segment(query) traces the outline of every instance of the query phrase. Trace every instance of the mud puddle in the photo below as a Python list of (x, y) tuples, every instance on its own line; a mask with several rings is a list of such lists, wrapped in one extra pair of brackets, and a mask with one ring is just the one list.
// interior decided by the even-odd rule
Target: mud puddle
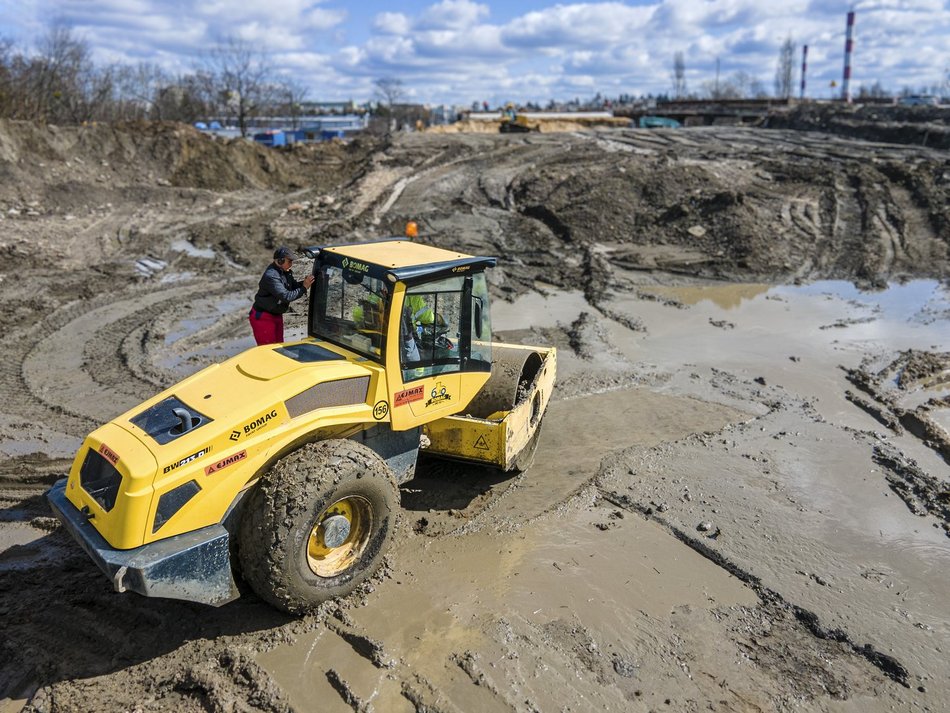
[[(850, 402), (846, 393), (855, 388), (847, 380), (845, 370), (875, 363), (886, 364), (906, 350), (947, 351), (950, 347), (950, 294), (935, 281), (913, 281), (876, 292), (861, 292), (848, 283), (824, 282), (801, 286), (782, 286), (759, 290), (743, 285), (641, 288), (686, 307), (671, 318), (671, 305), (617, 294), (609, 303), (611, 310), (621, 315), (634, 315), (645, 325), (646, 335), (634, 334), (615, 322), (608, 323), (609, 341), (621, 352), (645, 367), (672, 374), (667, 387), (677, 393), (694, 393), (703, 398), (720, 399), (730, 391), (714, 384), (725, 380), (724, 374), (753, 383), (764, 400), (783, 398), (782, 393), (793, 393), (808, 400), (821, 416), (843, 427), (880, 430), (881, 424)], [(901, 436), (898, 443), (916, 459), (936, 468), (935, 453), (913, 437)], [(947, 410), (938, 406), (931, 412), (935, 419), (946, 419)], [(914, 394), (917, 403), (939, 392)], [(774, 386), (780, 393), (767, 394)]]
[[(322, 701), (321, 710), (352, 710), (339, 694), (341, 680), (352, 698), (377, 710), (416, 710), (397, 681), (408, 681), (441, 710), (506, 710), (609, 709), (624, 704), (624, 676), (643, 666), (652, 639), (668, 626), (676, 609), (711, 611), (719, 608), (756, 605), (755, 594), (733, 577), (679, 543), (654, 524), (608, 507), (578, 508), (532, 521), (514, 536), (487, 531), (430, 541), (424, 548), (408, 541), (398, 552), (398, 569), (374, 591), (364, 608), (348, 611), (345, 626), (337, 624), (257, 657), (297, 707), (308, 710), (312, 701)], [(372, 655), (355, 650), (353, 632), (361, 632), (373, 640)]]
[[(403, 527), (405, 539), (394, 549), (395, 569), (358, 610), (348, 612), (351, 626), (380, 643), (390, 667), (372, 667), (331, 631), (323, 630), (261, 655), (258, 660), (300, 706), (305, 701), (339, 699), (342, 679), (349, 694), (379, 710), (414, 710), (393, 678), (404, 681), (408, 672), (425, 681), (424, 690), (438, 691), (438, 704), (465, 710), (555, 709), (570, 701), (572, 706), (614, 706), (622, 701), (622, 687), (604, 690), (601, 674), (577, 677), (576, 653), (570, 648), (546, 651), (544, 632), (550, 628), (580, 631), (600, 648), (586, 653), (614, 677), (613, 658), (634, 661), (654, 629), (667, 626), (673, 609), (755, 604), (755, 595), (740, 582), (642, 518), (594, 504), (596, 490), (590, 487), (606, 454), (620, 443), (651, 445), (749, 418), (741, 411), (684, 397), (631, 388), (553, 402), (549, 407), (535, 464), (525, 475), (492, 484), (488, 497), (460, 498), (459, 483), (471, 478), (472, 489), (481, 495), (477, 477), (460, 470), (447, 485), (445, 471), (406, 484), (412, 498)], [(579, 424), (593, 424), (597, 429), (579, 430)]]

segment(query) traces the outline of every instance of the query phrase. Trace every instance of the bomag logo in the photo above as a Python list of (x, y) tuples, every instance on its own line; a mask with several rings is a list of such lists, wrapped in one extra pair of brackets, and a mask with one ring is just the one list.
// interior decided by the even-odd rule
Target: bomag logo
[(277, 410), (275, 408), (269, 412), (242, 426), (244, 435), (249, 435), (263, 428), (270, 421), (277, 418)]
[(206, 446), (206, 447), (174, 463), (168, 465), (164, 467), (163, 473), (168, 473), (185, 465), (207, 454), (212, 450), (211, 446)]
[(452, 268), (452, 272), (455, 273), (465, 272), (469, 270), (471, 266), (467, 265), (463, 266), (457, 266)]
[(351, 260), (347, 258), (343, 258), (342, 263), (342, 268), (352, 270), (350, 271), (368, 272), (369, 268), (369, 264), (355, 260)]

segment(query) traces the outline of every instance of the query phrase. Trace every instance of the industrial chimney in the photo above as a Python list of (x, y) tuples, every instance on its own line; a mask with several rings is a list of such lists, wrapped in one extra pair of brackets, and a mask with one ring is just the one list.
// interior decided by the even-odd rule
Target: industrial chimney
[(847, 13), (847, 23), (843, 74), (842, 93), (842, 100), (848, 103), (852, 101), (850, 85), (852, 56), (853, 52), (853, 32), (855, 17), (855, 12), (852, 10)]

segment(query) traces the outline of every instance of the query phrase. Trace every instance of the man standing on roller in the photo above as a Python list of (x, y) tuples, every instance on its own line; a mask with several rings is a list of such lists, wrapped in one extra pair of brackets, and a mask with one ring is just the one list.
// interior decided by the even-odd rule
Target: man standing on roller
[(273, 262), (267, 267), (262, 276), (249, 317), (250, 324), (257, 344), (262, 345), (283, 342), (283, 315), (289, 308), (291, 302), (304, 297), (314, 280), (313, 275), (307, 275), (301, 283), (290, 272), (295, 255), (289, 248), (282, 246), (275, 251)]

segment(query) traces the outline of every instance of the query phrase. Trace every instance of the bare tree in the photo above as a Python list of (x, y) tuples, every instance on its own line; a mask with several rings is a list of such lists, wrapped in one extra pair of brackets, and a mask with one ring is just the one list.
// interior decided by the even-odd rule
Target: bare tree
[(376, 96), (380, 100), (381, 108), (380, 115), (386, 116), (390, 131), (394, 130), (397, 126), (396, 105), (404, 96), (404, 86), (402, 80), (394, 77), (384, 77), (375, 80), (374, 83)]
[(13, 65), (14, 61), (13, 40), (0, 36), (0, 117), (8, 117), (15, 102), (15, 90)]
[(203, 66), (196, 74), (204, 86), (208, 101), (225, 115), (236, 120), (242, 136), (247, 136), (250, 121), (259, 114), (263, 107), (272, 102), (275, 86), (269, 80), (271, 68), (266, 55), (253, 49), (249, 43), (231, 36), (226, 41), (203, 58)]
[(155, 65), (144, 63), (135, 66), (120, 64), (98, 65), (93, 62), (86, 42), (62, 26), (52, 25), (38, 43), (33, 54), (18, 51), (12, 41), (0, 37), (0, 117), (59, 123), (149, 118), (191, 121), (206, 114), (207, 110), (196, 75), (173, 78)]
[(401, 79), (390, 77), (385, 77), (374, 80), (374, 85), (376, 89), (376, 95), (391, 111), (393, 107), (404, 95), (404, 86)]
[(81, 106), (80, 85), (93, 69), (88, 45), (84, 40), (74, 37), (70, 29), (60, 25), (53, 25), (40, 40), (38, 54), (29, 64), (24, 76), (26, 93), (23, 99), (31, 105), (29, 113), (39, 120), (52, 121), (80, 121), (84, 119)]
[(158, 101), (162, 90), (172, 84), (172, 78), (157, 64), (141, 62), (136, 65), (120, 65), (115, 69), (117, 96), (116, 101), (120, 105), (118, 110), (124, 118), (149, 118), (159, 120), (163, 120), (162, 108)]
[(277, 91), (280, 98), (281, 110), (283, 114), (291, 117), (292, 126), (295, 131), (298, 127), (299, 119), (302, 113), (302, 106), (305, 101), (309, 90), (304, 84), (292, 79), (282, 81)]
[(156, 115), (165, 120), (177, 121), (192, 123), (201, 118), (207, 118), (212, 112), (212, 107), (205, 101), (205, 84), (195, 73), (176, 78), (177, 80), (159, 89), (154, 103)]
[(702, 94), (707, 97), (728, 100), (733, 100), (749, 98), (766, 98), (768, 95), (761, 81), (745, 71), (737, 71), (728, 78), (719, 82), (707, 81), (702, 84)]
[(687, 90), (685, 75), (685, 61), (683, 51), (676, 51), (674, 55), (673, 84), (673, 94), (674, 98), (682, 98), (686, 96)]
[(792, 92), (794, 57), (794, 45), (790, 35), (783, 43), (780, 49), (778, 58), (774, 85), (776, 98), (787, 99), (791, 96)]

